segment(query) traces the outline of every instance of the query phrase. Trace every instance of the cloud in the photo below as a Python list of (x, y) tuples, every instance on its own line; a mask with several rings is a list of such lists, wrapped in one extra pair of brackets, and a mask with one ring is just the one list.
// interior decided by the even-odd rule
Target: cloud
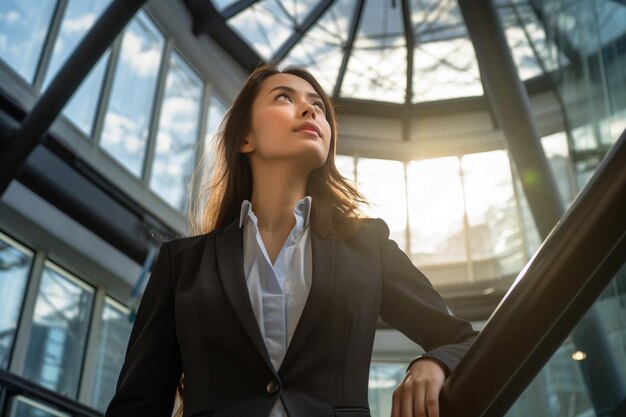
[(162, 53), (161, 47), (163, 42), (158, 43), (142, 37), (132, 30), (128, 30), (124, 36), (121, 58), (122, 62), (130, 67), (134, 72), (143, 77), (156, 76), (158, 71)]
[(64, 31), (66, 31), (68, 35), (76, 35), (81, 36), (88, 30), (92, 27), (96, 19), (96, 13), (89, 13), (70, 19), (65, 19), (63, 26)]

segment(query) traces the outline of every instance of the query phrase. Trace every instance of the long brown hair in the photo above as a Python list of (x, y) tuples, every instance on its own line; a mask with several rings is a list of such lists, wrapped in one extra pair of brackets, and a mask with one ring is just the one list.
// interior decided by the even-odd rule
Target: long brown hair
[(244, 140), (251, 130), (252, 106), (264, 80), (275, 74), (289, 74), (297, 76), (309, 82), (322, 99), (327, 110), (325, 116), (331, 128), (331, 136), (329, 154), (323, 166), (310, 172), (305, 192), (312, 197), (310, 220), (312, 231), (324, 238), (347, 237), (357, 229), (360, 222), (359, 203), (367, 204), (366, 200), (347, 179), (340, 174), (335, 165), (337, 130), (336, 116), (333, 104), (313, 75), (303, 67), (289, 65), (281, 70), (272, 65), (263, 65), (250, 74), (231, 108), (226, 114), (216, 134), (215, 166), (210, 177), (202, 172), (207, 169), (206, 159), (211, 157), (211, 151), (203, 152), (201, 162), (194, 171), (191, 183), (194, 189), (190, 194), (188, 218), (191, 235), (207, 233), (226, 225), (237, 217), (244, 199), (251, 199), (253, 178), (248, 156), (239, 152)]

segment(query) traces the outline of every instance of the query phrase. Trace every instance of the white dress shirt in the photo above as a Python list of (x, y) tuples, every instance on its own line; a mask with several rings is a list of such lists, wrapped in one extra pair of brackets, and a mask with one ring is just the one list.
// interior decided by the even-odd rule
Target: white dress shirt
[[(274, 264), (272, 264), (258, 229), (258, 220), (253, 211), (251, 201), (244, 200), (241, 207), (239, 227), (244, 227), (243, 252), (245, 277), (253, 310), (271, 360), (276, 371), (279, 369), (300, 317), (310, 290), (312, 273), (312, 258), (309, 221), (312, 197), (307, 196), (297, 202), (294, 208), (295, 225), (288, 236), (278, 255)], [(279, 396), (268, 417), (284, 417), (287, 415)]]

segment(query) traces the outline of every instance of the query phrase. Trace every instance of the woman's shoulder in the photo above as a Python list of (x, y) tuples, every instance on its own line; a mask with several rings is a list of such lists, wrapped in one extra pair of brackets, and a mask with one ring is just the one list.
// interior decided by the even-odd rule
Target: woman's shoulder
[(349, 238), (364, 239), (370, 239), (374, 238), (379, 239), (382, 237), (387, 237), (389, 234), (389, 229), (385, 221), (380, 218), (362, 217), (359, 220), (359, 227), (355, 231), (355, 233)]
[(179, 236), (162, 242), (162, 244), (167, 244), (168, 250), (171, 257), (172, 257), (181, 253), (187, 253), (192, 254), (196, 252), (200, 253), (203, 251), (207, 241), (213, 233), (213, 232), (189, 236)]

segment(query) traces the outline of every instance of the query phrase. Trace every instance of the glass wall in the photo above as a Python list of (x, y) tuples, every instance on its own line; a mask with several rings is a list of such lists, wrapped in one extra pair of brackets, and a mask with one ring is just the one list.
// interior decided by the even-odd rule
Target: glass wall
[(172, 54), (170, 60), (159, 124), (159, 128), (156, 140), (156, 146), (150, 181), (150, 187), (172, 206), (184, 211), (188, 206), (188, 185), (194, 163), (194, 158), (198, 141), (198, 132), (203, 84), (201, 80), (177, 54)]
[[(68, 58), (97, 19), (109, 5), (111, 0), (99, 0), (86, 2), (78, 0), (69, 0), (64, 13), (58, 36), (55, 43), (49, 65), (45, 72), (45, 77), (42, 90), (45, 90), (50, 82)], [(108, 51), (99, 61), (67, 104), (63, 111), (64, 115), (70, 119), (85, 135), (91, 136), (94, 121), (107, 62), (110, 57)]]
[(0, 58), (29, 83), (33, 83), (51, 23), (57, 2), (56, 0), (29, 1), (15, 0), (0, 1)]
[(590, 177), (604, 154), (626, 127), (626, 36), (626, 6), (623, 2), (604, 0), (534, 0), (533, 4), (548, 35), (562, 52), (557, 56), (554, 49), (543, 59), (547, 62), (554, 62), (556, 68), (552, 77), (563, 104), (567, 137), (574, 164), (577, 186), (582, 187)]
[[(45, 258), (43, 252), (34, 252), (0, 232), (0, 367), (13, 371), (40, 385), (73, 399), (87, 403), (97, 410), (104, 412), (115, 391), (118, 376), (122, 366), (132, 326), (129, 308), (107, 295), (104, 288), (97, 289), (84, 280), (68, 272)], [(46, 406), (20, 395), (11, 398), (10, 408), (16, 417), (57, 415)], [(26, 308), (23, 301), (28, 298), (32, 300)], [(40, 263), (44, 266), (33, 269), (32, 265)], [(96, 302), (98, 291), (103, 302)], [(38, 262), (34, 262), (37, 257), (43, 258)], [(97, 330), (97, 335), (88, 335)]]
[(93, 302), (94, 289), (51, 263), (46, 263), (38, 291), (24, 370), (25, 377), (71, 398), (77, 398), (82, 365)]
[(365, 216), (383, 218), (390, 227), (390, 235), (435, 285), (456, 284), (514, 276), (519, 272), (529, 257), (529, 237), (526, 229), (534, 229), (534, 223), (525, 224), (527, 219), (532, 220), (528, 207), (523, 207), (518, 191), (514, 186), (514, 171), (506, 150), (495, 151), (404, 162), (364, 158), (353, 158), (343, 155), (337, 157), (337, 167), (345, 177), (352, 180), (356, 176), (357, 189), (364, 194), (372, 206), (362, 208)]
[(91, 405), (98, 410), (104, 412), (115, 392), (118, 377), (123, 363), (132, 326), (129, 309), (106, 296), (104, 308), (102, 312), (99, 343)]
[(0, 355), (0, 368), (7, 370), (13, 346), (26, 289), (29, 274), (32, 262), (32, 252), (0, 233), (0, 301)]
[(140, 18), (132, 20), (124, 34), (121, 50), (106, 114), (100, 144), (103, 149), (136, 177), (140, 177), (143, 170), (152, 111), (154, 104), (157, 82), (165, 41), (164, 37), (146, 17), (139, 13)]
[[(166, 37), (144, 11), (140, 11), (101, 58), (63, 109), (63, 115), (76, 129), (78, 135), (91, 142), (92, 150), (88, 155), (107, 160), (103, 174), (110, 176), (113, 181), (132, 181), (134, 176), (139, 187), (152, 191), (168, 206), (178, 210), (183, 216), (187, 210), (189, 181), (200, 150), (206, 145), (200, 136), (201, 132), (213, 133), (224, 115), (226, 105), (206, 88), (207, 83), (177, 51), (175, 40)], [(25, 0), (20, 2), (0, 2), (0, 59), (5, 66), (30, 85), (35, 96), (45, 90), (88, 31), (110, 4), (111, 0), (84, 2), (78, 0), (46, 1)], [(136, 193), (137, 198), (142, 198), (143, 193)]]

